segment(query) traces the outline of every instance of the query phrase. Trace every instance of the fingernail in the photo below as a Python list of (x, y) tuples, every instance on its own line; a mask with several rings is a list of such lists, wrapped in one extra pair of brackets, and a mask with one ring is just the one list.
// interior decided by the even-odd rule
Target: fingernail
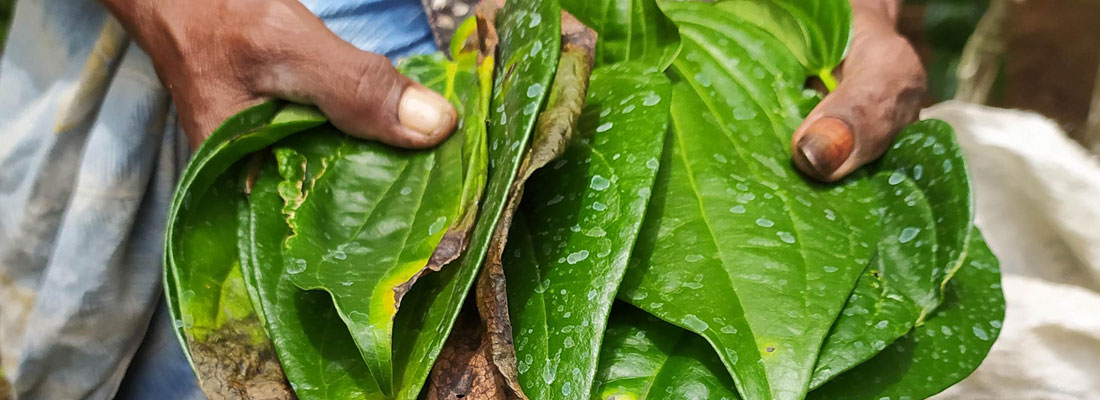
[(853, 150), (854, 138), (849, 126), (839, 119), (831, 117), (823, 117), (807, 128), (806, 134), (800, 139), (797, 145), (797, 154), (815, 171), (820, 179), (827, 179), (850, 157)]
[(402, 125), (416, 132), (429, 137), (435, 137), (446, 133), (453, 128), (456, 119), (454, 109), (447, 100), (438, 94), (425, 88), (413, 85), (408, 87), (404, 92), (400, 101), (398, 113), (399, 120)]

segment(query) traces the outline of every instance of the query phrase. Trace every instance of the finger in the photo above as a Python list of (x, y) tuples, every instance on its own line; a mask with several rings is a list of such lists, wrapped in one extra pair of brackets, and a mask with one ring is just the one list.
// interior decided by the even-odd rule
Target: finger
[(900, 129), (916, 120), (925, 88), (925, 75), (918, 56), (910, 44), (890, 27), (880, 24), (857, 28), (850, 53), (844, 63), (841, 83), (810, 114), (792, 136), (792, 153), (794, 162), (799, 169), (812, 178), (827, 182), (837, 181), (856, 169), (881, 156), (887, 149)]
[(258, 93), (268, 96), (288, 99), (317, 105), (337, 128), (351, 135), (406, 148), (423, 148), (433, 146), (445, 140), (454, 129), (457, 121), (457, 114), (454, 108), (444, 97), (400, 74), (386, 57), (362, 51), (343, 41), (326, 29), (311, 31), (310, 37), (300, 40), (297, 48), (267, 68), (255, 88)]

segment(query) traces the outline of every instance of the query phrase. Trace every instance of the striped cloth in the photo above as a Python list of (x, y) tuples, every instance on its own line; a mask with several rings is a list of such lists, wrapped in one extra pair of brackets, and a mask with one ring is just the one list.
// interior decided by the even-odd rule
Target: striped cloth
[[(203, 397), (176, 341), (161, 300), (162, 242), (166, 213), (176, 181), (190, 154), (183, 134), (177, 125), (169, 95), (156, 76), (150, 60), (95, 0), (24, 0), (17, 3), (11, 31), (0, 64), (0, 363), (15, 397), (21, 399), (186, 399)], [(302, 0), (338, 35), (360, 48), (395, 58), (435, 50), (423, 8), (417, 0)]]

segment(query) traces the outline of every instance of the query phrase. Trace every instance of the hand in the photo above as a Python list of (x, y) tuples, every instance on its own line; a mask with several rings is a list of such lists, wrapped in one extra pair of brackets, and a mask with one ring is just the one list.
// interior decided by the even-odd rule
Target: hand
[(320, 20), (296, 0), (102, 0), (109, 9), (150, 56), (161, 80), (171, 93), (183, 128), (193, 147), (197, 147), (227, 117), (271, 97), (317, 105), (336, 127), (354, 136), (408, 148), (430, 147), (444, 140), (455, 128), (457, 112), (446, 99), (397, 72), (385, 56), (361, 51), (329, 31)]
[(863, 165), (881, 156), (889, 147), (898, 131), (916, 120), (926, 85), (925, 74), (915, 50), (895, 29), (900, 0), (851, 0), (854, 20), (854, 36), (850, 51), (839, 71), (842, 75), (840, 84), (809, 115), (792, 137), (792, 151), (794, 162), (799, 169), (812, 178), (827, 182), (837, 181)]

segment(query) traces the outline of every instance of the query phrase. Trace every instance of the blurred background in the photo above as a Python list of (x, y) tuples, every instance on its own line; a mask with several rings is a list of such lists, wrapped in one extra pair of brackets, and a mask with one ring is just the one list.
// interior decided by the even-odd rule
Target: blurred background
[(1095, 153), (1100, 154), (1100, 56), (1100, 1), (1091, 0), (908, 0), (898, 26), (913, 42), (921, 54), (930, 78), (929, 104), (954, 99), (999, 107), (1035, 111), (1058, 122), (1069, 136)]

